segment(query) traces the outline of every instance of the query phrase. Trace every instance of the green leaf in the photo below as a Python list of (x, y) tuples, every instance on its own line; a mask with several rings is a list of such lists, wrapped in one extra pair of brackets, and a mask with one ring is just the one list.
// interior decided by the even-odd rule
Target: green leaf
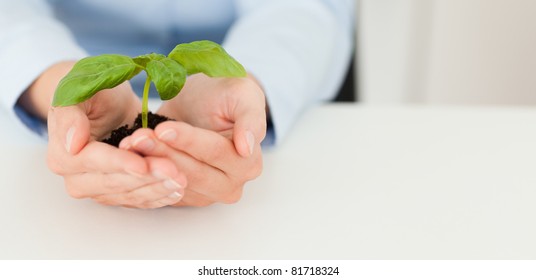
[(185, 84), (187, 72), (185, 68), (175, 61), (162, 55), (158, 55), (160, 56), (151, 58), (146, 64), (146, 70), (148, 75), (154, 84), (162, 100), (167, 100), (171, 99), (177, 95)]
[(233, 58), (218, 44), (210, 41), (205, 40), (203, 41), (198, 41), (177, 45), (167, 56), (178, 62), (186, 68), (188, 75), (190, 75), (201, 72), (211, 77), (242, 77), (246, 76), (246, 72), (243, 66)]
[(106, 54), (97, 56), (89, 57), (82, 59), (76, 63), (69, 73), (62, 79), (56, 89), (53, 101), (51, 106), (68, 106), (80, 103), (90, 98), (99, 91), (105, 89), (112, 88), (130, 79), (142, 70), (130, 57), (121, 55)]
[(165, 55), (155, 53), (152, 53), (148, 54), (142, 55), (132, 58), (134, 62), (144, 69), (146, 68), (148, 62), (152, 60), (160, 60), (166, 57)]

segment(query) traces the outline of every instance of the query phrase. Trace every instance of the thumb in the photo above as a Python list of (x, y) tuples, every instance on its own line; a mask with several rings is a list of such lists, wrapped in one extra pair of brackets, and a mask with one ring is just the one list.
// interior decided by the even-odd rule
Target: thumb
[(59, 150), (59, 146), (71, 155), (77, 155), (89, 141), (90, 135), (90, 122), (85, 112), (78, 106), (69, 106), (67, 107), (51, 107), (48, 114), (48, 118), (49, 144), (55, 146)]
[(252, 155), (256, 146), (263, 140), (266, 134), (266, 113), (263, 105), (262, 109), (250, 107), (242, 111), (237, 109), (234, 121), (234, 126), (233, 141), (236, 149), (242, 157), (248, 157)]
[(252, 155), (256, 146), (265, 138), (267, 126), (266, 115), (266, 99), (261, 85), (254, 75), (249, 74), (245, 81), (249, 81), (250, 86), (247, 94), (242, 96), (242, 100), (240, 102), (236, 102), (232, 118), (234, 122), (234, 131), (233, 140), (236, 149), (241, 156), (248, 157)]

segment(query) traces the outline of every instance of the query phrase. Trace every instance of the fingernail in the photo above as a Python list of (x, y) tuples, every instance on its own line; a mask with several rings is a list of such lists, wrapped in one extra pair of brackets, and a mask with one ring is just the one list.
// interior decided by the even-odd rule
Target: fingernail
[(119, 147), (121, 149), (125, 150), (129, 150), (131, 148), (130, 141), (126, 141), (124, 140), (120, 142)]
[(135, 139), (134, 140), (132, 143), (133, 146), (142, 150), (148, 151), (153, 149), (155, 145), (154, 141), (147, 136), (143, 135)]
[(158, 138), (164, 141), (171, 141), (175, 139), (176, 139), (177, 135), (175, 131), (172, 129), (168, 129), (162, 132), (162, 133), (158, 135)]
[(163, 182), (164, 187), (165, 187), (170, 190), (178, 190), (182, 188), (182, 186), (177, 182), (171, 179), (168, 179)]
[(167, 196), (172, 199), (177, 199), (183, 196), (179, 193), (177, 192), (175, 192)]
[(253, 154), (254, 146), (255, 142), (255, 138), (252, 132), (251, 131), (247, 131), (246, 134), (246, 139), (249, 149), (250, 155)]
[(76, 130), (74, 126), (72, 128), (71, 126), (67, 132), (66, 137), (65, 147), (67, 152), (70, 153), (72, 141), (74, 136), (75, 130)]

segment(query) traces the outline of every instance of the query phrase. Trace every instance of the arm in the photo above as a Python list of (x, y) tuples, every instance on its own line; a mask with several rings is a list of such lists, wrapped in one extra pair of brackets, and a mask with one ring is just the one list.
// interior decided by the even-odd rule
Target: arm
[(279, 0), (269, 1), (247, 0), (237, 0), (239, 18), (228, 33), (223, 46), (258, 79), (265, 92), (272, 122), (274, 126), (276, 142), (280, 141), (289, 130), (301, 112), (311, 105), (334, 97), (343, 79), (350, 61), (353, 43), (353, 24), (354, 0), (299, 0), (293, 1)]

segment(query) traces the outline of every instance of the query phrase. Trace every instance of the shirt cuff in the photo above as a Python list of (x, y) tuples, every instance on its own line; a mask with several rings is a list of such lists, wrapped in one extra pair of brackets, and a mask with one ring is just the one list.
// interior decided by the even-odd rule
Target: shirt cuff
[(21, 121), (25, 126), (38, 135), (46, 139), (48, 136), (47, 124), (41, 119), (32, 114), (27, 111), (21, 106), (19, 104), (15, 104), (14, 109), (16, 115)]
[(270, 118), (269, 120), (268, 118), (266, 135), (265, 137), (261, 143), (261, 145), (263, 148), (267, 148), (275, 146), (276, 140), (275, 132), (273, 123)]

